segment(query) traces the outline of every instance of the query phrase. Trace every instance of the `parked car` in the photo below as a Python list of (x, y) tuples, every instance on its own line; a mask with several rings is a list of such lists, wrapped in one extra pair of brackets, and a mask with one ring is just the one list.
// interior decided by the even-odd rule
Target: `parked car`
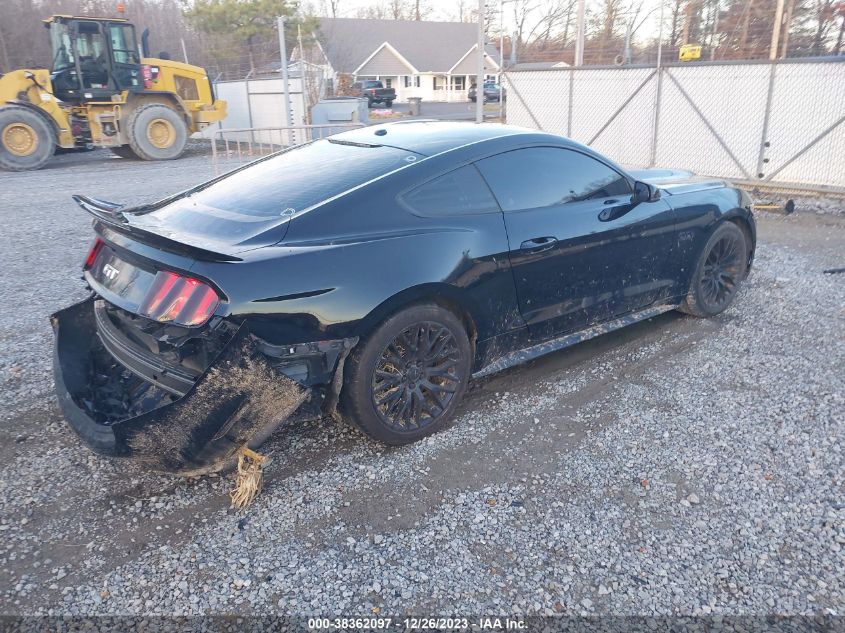
[[(484, 101), (497, 101), (506, 99), (506, 90), (498, 84), (494, 82), (485, 82), (484, 87)], [(477, 84), (472, 84), (468, 92), (468, 97), (472, 102), (476, 102), (477, 96)]]
[(192, 472), (218, 468), (245, 444), (254, 449), (284, 421), (311, 411), (333, 414), (337, 409), (367, 434), (390, 445), (411, 442), (443, 428), (456, 409), (470, 380), (673, 309), (708, 318), (728, 308), (753, 261), (756, 231), (747, 194), (715, 179), (667, 179), (664, 171), (654, 174), (663, 186), (652, 184), (648, 170), (634, 176), (589, 148), (562, 137), (508, 126), (410, 121), (358, 129), (282, 151), (156, 203), (133, 207), (77, 196), (77, 202), (93, 216), (94, 242), (82, 268), (92, 296), (52, 316), (55, 333), (55, 382), (65, 419), (90, 446), (109, 455), (133, 456), (164, 470)]
[(368, 106), (371, 107), (376, 103), (381, 103), (387, 108), (392, 107), (393, 102), (396, 98), (396, 93), (394, 88), (385, 88), (381, 81), (373, 80), (362, 81), (354, 82), (351, 87), (351, 92), (352, 96), (365, 97), (368, 101)]

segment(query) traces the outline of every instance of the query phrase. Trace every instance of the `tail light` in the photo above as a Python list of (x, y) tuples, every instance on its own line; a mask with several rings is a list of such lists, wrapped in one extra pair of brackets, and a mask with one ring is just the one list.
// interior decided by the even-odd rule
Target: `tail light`
[(98, 236), (93, 242), (85, 261), (84, 270), (90, 269), (93, 264), (99, 252), (103, 245), (103, 241)]
[(219, 305), (219, 298), (214, 290), (206, 284), (198, 280), (167, 271), (159, 271), (139, 307), (139, 314), (160, 322), (170, 322), (184, 326), (198, 326), (206, 323)]
[(153, 85), (153, 72), (151, 66), (147, 65), (142, 65), (141, 70), (145, 89), (150, 89)]

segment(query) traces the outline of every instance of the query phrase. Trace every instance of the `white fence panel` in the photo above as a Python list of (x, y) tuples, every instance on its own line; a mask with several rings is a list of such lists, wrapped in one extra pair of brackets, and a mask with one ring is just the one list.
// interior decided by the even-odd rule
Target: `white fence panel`
[[(226, 119), (200, 133), (201, 137), (212, 138), (217, 131), (227, 129), (248, 129), (256, 131), (232, 133), (231, 139), (255, 143), (280, 143), (278, 132), (268, 132), (266, 128), (278, 129), (287, 126), (284, 115), (283, 84), (281, 78), (268, 78), (221, 82), (215, 84), (215, 90), (218, 97), (227, 101), (227, 115)], [(289, 93), (293, 126), (303, 126), (305, 119), (306, 104), (300, 77), (291, 77), (289, 83)], [(298, 133), (294, 131), (289, 134)]]
[(575, 140), (590, 145), (599, 151), (613, 157), (618, 162), (631, 165), (645, 165), (650, 159), (650, 152), (656, 84), (654, 69), (641, 68), (633, 69), (621, 69), (574, 71), (572, 92), (573, 96), (572, 136)]
[(699, 174), (744, 181), (845, 191), (845, 61), (818, 60), (814, 61), (767, 63), (706, 63), (649, 68), (587, 68), (509, 72), (503, 76), (508, 91), (507, 122), (564, 135), (591, 146), (622, 164), (640, 167), (653, 166), (686, 169)]
[[(507, 123), (519, 126), (544, 130), (551, 133), (568, 135), (567, 127), (569, 104), (569, 72), (564, 70), (553, 70), (551, 71), (529, 71), (505, 74), (507, 95)], [(550, 87), (541, 95), (543, 83)]]
[[(767, 139), (769, 143), (766, 153), (769, 162), (764, 166), (763, 173), (768, 177), (774, 173), (773, 180), (821, 185), (838, 182), (841, 186), (845, 186), (845, 79), (845, 63), (798, 63), (777, 66), (774, 81), (774, 91)], [(831, 126), (837, 126), (816, 144), (786, 166), (788, 161)]]
[(705, 175), (749, 179), (754, 177), (762, 135), (770, 71), (769, 64), (754, 64), (667, 68), (664, 72), (660, 108), (656, 165), (662, 167), (682, 165), (691, 170)]

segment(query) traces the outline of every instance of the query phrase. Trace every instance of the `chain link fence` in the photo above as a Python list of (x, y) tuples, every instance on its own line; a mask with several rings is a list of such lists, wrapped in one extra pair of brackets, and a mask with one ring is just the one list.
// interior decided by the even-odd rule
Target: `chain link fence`
[(364, 126), (359, 123), (339, 124), (301, 125), (255, 128), (229, 128), (215, 131), (210, 135), (212, 152), (211, 157), (213, 169), (215, 176), (267, 155), (292, 146), (298, 145)]
[(626, 166), (686, 169), (702, 175), (722, 177), (741, 183), (797, 190), (819, 190), (845, 194), (845, 59), (833, 60), (762, 62), (720, 62), (650, 67), (574, 68), (507, 72), (503, 76), (508, 95), (507, 122), (564, 135), (591, 146)]

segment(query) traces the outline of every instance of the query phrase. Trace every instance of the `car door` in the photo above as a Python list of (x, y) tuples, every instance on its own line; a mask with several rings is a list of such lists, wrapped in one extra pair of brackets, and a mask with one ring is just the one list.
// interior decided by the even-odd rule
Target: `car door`
[(521, 311), (534, 337), (543, 338), (575, 330), (650, 305), (668, 291), (672, 276), (666, 271), (673, 242), (674, 219), (671, 207), (663, 201), (632, 203), (632, 181), (613, 167), (577, 150), (558, 147), (530, 147), (507, 152), (478, 161), (477, 165), (503, 209), (509, 242), (511, 263)]

